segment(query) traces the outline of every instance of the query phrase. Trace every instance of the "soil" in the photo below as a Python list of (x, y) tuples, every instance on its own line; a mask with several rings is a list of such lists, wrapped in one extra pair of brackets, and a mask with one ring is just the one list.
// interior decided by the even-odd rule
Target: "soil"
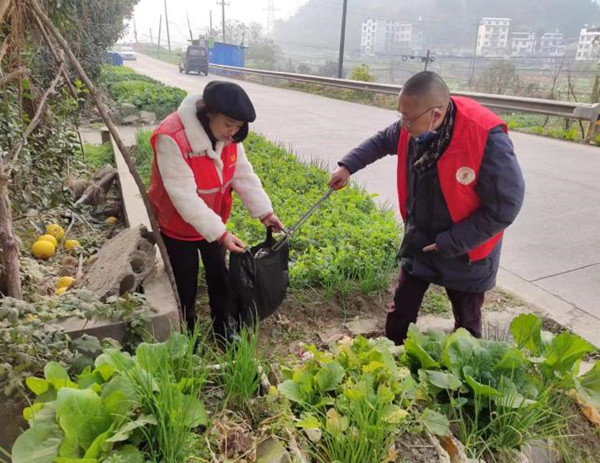
[(564, 449), (562, 453), (569, 456), (561, 460), (561, 463), (598, 463), (600, 460), (600, 428), (592, 425), (584, 415), (577, 404), (574, 402), (570, 404), (568, 413), (570, 415), (564, 435), (571, 436), (562, 443)]
[(435, 447), (427, 436), (419, 434), (403, 434), (396, 440), (395, 445), (397, 454), (396, 463), (437, 463), (440, 459), (440, 455), (438, 449)]
[[(323, 290), (316, 289), (304, 290), (290, 290), (286, 299), (276, 314), (263, 322), (261, 326), (262, 342), (270, 356), (277, 354), (293, 354), (299, 352), (302, 344), (314, 344), (320, 347), (325, 347), (330, 343), (352, 334), (346, 326), (349, 322), (359, 320), (364, 322), (367, 337), (385, 336), (385, 321), (393, 296), (394, 287), (392, 285), (388, 290), (367, 295), (359, 294), (352, 294), (342, 301), (337, 298), (326, 297)], [(495, 339), (506, 339), (509, 333), (508, 328), (510, 321), (519, 314), (533, 311), (533, 308), (515, 297), (499, 290), (488, 292), (483, 309), (484, 315), (484, 336)], [(451, 309), (446, 313), (429, 314), (425, 311), (416, 322), (421, 329), (433, 328), (451, 331), (454, 325)], [(375, 324), (375, 330), (368, 330), (371, 324)], [(432, 288), (431, 292), (440, 290)]]

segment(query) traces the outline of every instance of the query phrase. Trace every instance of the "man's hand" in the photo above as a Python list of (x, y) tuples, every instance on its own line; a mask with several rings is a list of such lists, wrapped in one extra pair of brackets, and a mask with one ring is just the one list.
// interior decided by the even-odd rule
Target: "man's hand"
[(240, 253), (245, 251), (245, 246), (243, 242), (236, 236), (231, 233), (226, 233), (221, 242), (222, 245), (228, 250), (232, 252)]
[(266, 228), (272, 228), (276, 231), (280, 231), (284, 230), (284, 226), (277, 216), (272, 213), (261, 219), (261, 221)]
[(339, 166), (332, 174), (329, 181), (328, 186), (336, 190), (342, 189), (348, 184), (351, 174), (347, 168), (343, 166)]
[(433, 252), (438, 251), (438, 247), (436, 243), (431, 244), (423, 248), (423, 252)]

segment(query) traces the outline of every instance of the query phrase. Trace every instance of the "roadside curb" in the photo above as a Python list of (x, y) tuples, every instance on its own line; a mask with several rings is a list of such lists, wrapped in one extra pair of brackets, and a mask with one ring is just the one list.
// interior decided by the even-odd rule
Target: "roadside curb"
[(536, 285), (502, 268), (499, 269), (497, 280), (498, 287), (506, 291), (514, 294), (526, 302), (536, 307), (539, 311), (567, 329), (580, 336), (598, 348), (600, 341), (599, 337), (600, 329), (600, 320), (577, 307), (550, 293)]

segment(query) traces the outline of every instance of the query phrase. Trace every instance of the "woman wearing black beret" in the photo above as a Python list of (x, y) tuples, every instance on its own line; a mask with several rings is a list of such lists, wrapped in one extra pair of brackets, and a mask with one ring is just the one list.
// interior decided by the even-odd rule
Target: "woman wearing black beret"
[(231, 212), (233, 189), (239, 195), (252, 217), (260, 219), (265, 226), (280, 230), (284, 227), (274, 214), (271, 202), (245, 154), (242, 142), (248, 135), (248, 125), (257, 118), (253, 105), (245, 91), (238, 84), (222, 81), (211, 81), (205, 88), (202, 95), (191, 95), (184, 99), (177, 111), (166, 117), (154, 132), (151, 141), (154, 151), (154, 157), (149, 195), (171, 262), (184, 317), (190, 330), (194, 328), (196, 321), (195, 305), (200, 253), (204, 266), (214, 331), (217, 336), (225, 338), (229, 335), (227, 317), (234, 300), (229, 289), (228, 274), (225, 257), (226, 251), (241, 252), (246, 248), (240, 239), (226, 230), (226, 223)]

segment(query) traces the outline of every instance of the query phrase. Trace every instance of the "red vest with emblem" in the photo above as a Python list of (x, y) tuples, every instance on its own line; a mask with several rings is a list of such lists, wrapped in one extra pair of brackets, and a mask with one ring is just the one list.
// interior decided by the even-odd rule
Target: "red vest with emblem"
[(154, 152), (154, 156), (151, 181), (148, 193), (152, 206), (162, 233), (172, 238), (189, 241), (202, 240), (203, 236), (180, 216), (168, 195), (159, 172), (156, 157), (156, 141), (158, 135), (167, 135), (175, 141), (181, 152), (183, 157), (193, 172), (196, 182), (198, 196), (226, 223), (230, 215), (232, 207), (232, 188), (231, 183), (235, 172), (237, 160), (237, 145), (232, 143), (223, 148), (221, 155), (223, 167), (221, 178), (212, 159), (205, 153), (194, 153), (191, 147), (179, 115), (175, 112), (166, 117), (152, 135), (151, 142)]
[[(452, 222), (457, 223), (467, 218), (480, 207), (481, 201), (475, 190), (489, 131), (494, 127), (501, 126), (507, 132), (506, 124), (497, 115), (470, 99), (461, 97), (451, 97), (456, 107), (456, 115), (452, 138), (450, 144), (437, 163), (437, 168), (440, 185)], [(400, 212), (405, 221), (407, 213), (408, 189), (407, 156), (410, 137), (407, 129), (402, 129), (398, 147), (398, 188)], [(468, 252), (470, 260), (475, 261), (481, 260), (488, 256), (502, 237), (502, 232)]]

